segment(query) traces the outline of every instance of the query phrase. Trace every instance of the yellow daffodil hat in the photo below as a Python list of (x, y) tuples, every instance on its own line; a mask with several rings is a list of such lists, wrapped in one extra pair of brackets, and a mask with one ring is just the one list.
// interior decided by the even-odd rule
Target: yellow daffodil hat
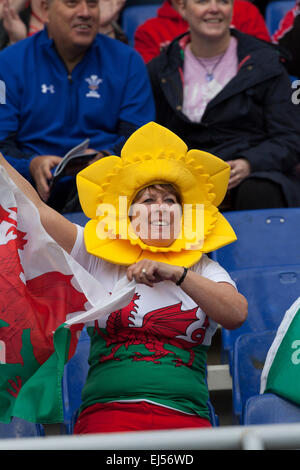
[[(151, 121), (133, 133), (122, 148), (121, 157), (109, 156), (95, 162), (77, 174), (77, 183), (79, 198), (83, 211), (89, 219), (84, 230), (84, 236), (87, 252), (113, 263), (124, 265), (129, 265), (146, 258), (176, 265), (190, 267), (200, 259), (203, 253), (208, 253), (236, 240), (236, 236), (231, 226), (217, 208), (226, 194), (230, 173), (230, 165), (213, 155), (199, 150), (188, 150), (186, 144), (176, 135), (166, 128)], [(147, 246), (134, 232), (128, 213), (132, 202), (139, 191), (149, 185), (169, 183), (175, 187), (181, 196), (182, 208), (181, 231), (176, 240), (168, 247)]]

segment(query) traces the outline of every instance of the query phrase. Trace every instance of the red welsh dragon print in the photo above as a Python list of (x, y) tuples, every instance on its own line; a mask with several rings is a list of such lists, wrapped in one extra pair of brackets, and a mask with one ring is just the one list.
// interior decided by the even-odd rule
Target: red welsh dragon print
[[(106, 329), (107, 333), (96, 325), (96, 330), (106, 341), (106, 346), (112, 349), (109, 355), (100, 357), (100, 362), (104, 362), (110, 360), (119, 360), (116, 356), (118, 349), (122, 346), (128, 347), (132, 345), (144, 345), (150, 354), (148, 356), (134, 351), (132, 361), (149, 361), (159, 364), (161, 359), (170, 354), (174, 355), (174, 362), (176, 366), (192, 366), (194, 359), (194, 352), (192, 348), (202, 343), (209, 323), (208, 317), (205, 317), (202, 327), (195, 329), (191, 336), (190, 341), (186, 340), (186, 331), (191, 324), (199, 320), (196, 314), (198, 307), (188, 310), (181, 310), (181, 303), (174, 304), (166, 307), (148, 312), (144, 317), (142, 326), (136, 327), (132, 322), (132, 312), (136, 312), (137, 306), (135, 302), (140, 296), (135, 294), (130, 304), (126, 307), (120, 310), (111, 313), (107, 321)], [(176, 353), (167, 348), (169, 344), (189, 351), (190, 355), (188, 362), (184, 362), (180, 359), (175, 357)]]

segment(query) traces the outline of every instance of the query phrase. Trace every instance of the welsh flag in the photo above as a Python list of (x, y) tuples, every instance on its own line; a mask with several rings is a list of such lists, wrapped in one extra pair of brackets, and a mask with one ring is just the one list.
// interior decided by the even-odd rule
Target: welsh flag
[(115, 289), (112, 296), (48, 235), (41, 225), (38, 211), (9, 178), (4, 168), (0, 166), (0, 359), (0, 421), (8, 423), (13, 416), (37, 423), (55, 423), (63, 421), (62, 378), (65, 364), (74, 354), (80, 333), (86, 322), (91, 322), (112, 311), (126, 306), (130, 301), (134, 293), (134, 283), (129, 284), (125, 278)]
[(274, 340), (268, 352), (261, 377), (261, 386), (260, 393), (269, 392), (274, 393), (295, 403), (300, 405), (300, 296), (287, 311), (278, 329)]

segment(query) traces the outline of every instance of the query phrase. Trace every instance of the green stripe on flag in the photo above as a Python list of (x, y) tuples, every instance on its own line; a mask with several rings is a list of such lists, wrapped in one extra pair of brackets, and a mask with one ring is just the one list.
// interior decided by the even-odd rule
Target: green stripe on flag
[(55, 350), (48, 360), (42, 364), (24, 384), (19, 392), (14, 404), (10, 409), (7, 415), (7, 423), (12, 415), (28, 421), (36, 423), (47, 424), (63, 422), (64, 417), (63, 412), (62, 379), (64, 371), (64, 367), (68, 357), (71, 335), (70, 329), (63, 324), (56, 331), (54, 335), (54, 342)]
[(22, 342), (21, 355), (24, 363), (7, 363), (5, 362), (0, 364), (0, 414), (2, 422), (9, 423), (13, 415), (14, 405), (20, 394), (20, 389), (30, 378), (36, 372), (40, 365), (36, 360), (33, 352), (33, 348), (30, 339), (30, 329), (25, 329), (22, 334)]

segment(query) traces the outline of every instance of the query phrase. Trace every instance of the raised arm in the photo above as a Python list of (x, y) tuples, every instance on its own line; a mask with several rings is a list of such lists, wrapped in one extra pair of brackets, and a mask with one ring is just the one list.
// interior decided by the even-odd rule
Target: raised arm
[(49, 235), (64, 249), (70, 254), (75, 242), (77, 234), (77, 229), (75, 225), (69, 221), (63, 216), (45, 204), (40, 198), (38, 194), (31, 184), (16, 171), (6, 160), (0, 152), (0, 163), (5, 169), (10, 177), (27, 198), (31, 200), (38, 210), (40, 215), (41, 223)]

